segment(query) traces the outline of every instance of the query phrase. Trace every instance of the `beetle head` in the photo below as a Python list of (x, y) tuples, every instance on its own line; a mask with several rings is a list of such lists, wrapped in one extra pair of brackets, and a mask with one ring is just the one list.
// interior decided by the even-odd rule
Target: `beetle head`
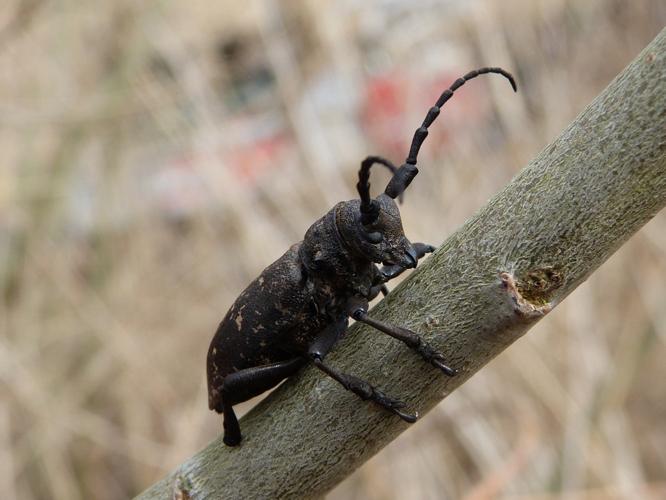
[(337, 226), (346, 246), (354, 253), (374, 262), (388, 265), (399, 264), (407, 268), (416, 267), (417, 260), (416, 253), (411, 243), (404, 234), (400, 213), (397, 205), (393, 199), (384, 193), (372, 200), (378, 208), (377, 217), (367, 224), (363, 224), (359, 199), (343, 203), (338, 212)]
[[(394, 199), (400, 197), (419, 170), (414, 165), (406, 164), (398, 169), (389, 161), (380, 157), (370, 156), (362, 162), (357, 185), (360, 199), (346, 202), (338, 213), (337, 226), (347, 247), (354, 253), (375, 262), (390, 265), (398, 264), (408, 268), (416, 267), (417, 259), (415, 250), (404, 234), (399, 209)], [(371, 167), (375, 164), (385, 165), (393, 174), (384, 192), (374, 199), (370, 197), (369, 175)]]

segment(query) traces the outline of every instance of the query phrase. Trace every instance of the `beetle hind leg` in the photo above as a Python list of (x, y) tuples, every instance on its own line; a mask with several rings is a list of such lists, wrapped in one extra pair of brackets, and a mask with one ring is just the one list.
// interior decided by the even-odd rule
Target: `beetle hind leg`
[(228, 375), (224, 379), (221, 392), (221, 403), (215, 405), (215, 411), (224, 415), (224, 443), (229, 446), (235, 446), (239, 444), (242, 438), (238, 421), (233, 409), (234, 405), (248, 400), (276, 386), (283, 380), (293, 374), (307, 362), (301, 358), (294, 358), (288, 360), (266, 365), (239, 370)]
[(224, 433), (223, 442), (228, 446), (237, 446), (241, 442), (242, 437), (238, 420), (231, 404), (223, 402), (223, 411), (224, 419), (223, 423)]

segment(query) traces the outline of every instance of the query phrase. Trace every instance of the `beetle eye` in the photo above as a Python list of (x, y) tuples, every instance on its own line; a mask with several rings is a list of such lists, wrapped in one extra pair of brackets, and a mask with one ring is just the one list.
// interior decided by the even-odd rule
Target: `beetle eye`
[(378, 232), (367, 232), (363, 231), (362, 234), (364, 238), (365, 239), (369, 242), (373, 244), (377, 244), (383, 241), (383, 237), (382, 233)]

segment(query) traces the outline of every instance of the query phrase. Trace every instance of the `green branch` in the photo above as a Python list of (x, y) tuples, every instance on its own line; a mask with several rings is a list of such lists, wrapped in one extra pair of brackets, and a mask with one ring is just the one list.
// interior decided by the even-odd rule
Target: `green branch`
[[(424, 414), (523, 334), (570, 293), (666, 203), (666, 29), (586, 108), (574, 122), (476, 215), (442, 245), (426, 262), (372, 311), (372, 315), (387, 322), (412, 328), (441, 350), (449, 364), (461, 371), (455, 378), (446, 378), (399, 342), (357, 324), (326, 359), (331, 365), (365, 379)], [(140, 495), (140, 499), (194, 498), (198, 499), (281, 498), (305, 498), (325, 494), (409, 426), (376, 406), (362, 401), (311, 366), (279, 388), (241, 420), (245, 439), (239, 448), (228, 448), (218, 439), (181, 465), (176, 471)]]

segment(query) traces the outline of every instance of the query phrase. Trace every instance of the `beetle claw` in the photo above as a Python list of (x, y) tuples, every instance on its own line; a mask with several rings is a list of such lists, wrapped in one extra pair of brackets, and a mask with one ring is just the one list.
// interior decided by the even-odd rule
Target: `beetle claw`
[(409, 414), (396, 409), (393, 409), (394, 413), (399, 416), (402, 420), (409, 423), (413, 423), (417, 421), (418, 417), (418, 413), (413, 414)]
[(440, 359), (435, 358), (431, 360), (431, 362), (434, 366), (440, 369), (446, 375), (451, 377), (456, 375), (457, 371), (443, 363)]

